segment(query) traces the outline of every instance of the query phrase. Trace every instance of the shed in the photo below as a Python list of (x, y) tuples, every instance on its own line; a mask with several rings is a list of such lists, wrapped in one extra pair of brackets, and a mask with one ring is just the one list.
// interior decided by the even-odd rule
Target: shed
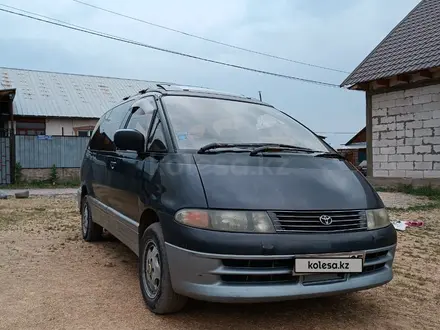
[(362, 161), (366, 160), (366, 126), (357, 133), (346, 143), (339, 148), (338, 147), (338, 152), (345, 156), (347, 160), (349, 160), (353, 165), (358, 166)]

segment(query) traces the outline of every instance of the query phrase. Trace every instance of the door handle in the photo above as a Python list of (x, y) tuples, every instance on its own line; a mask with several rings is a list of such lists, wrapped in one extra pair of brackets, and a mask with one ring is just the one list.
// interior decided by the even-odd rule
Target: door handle
[(110, 161), (109, 165), (110, 163), (110, 167), (113, 171), (114, 170), (117, 164), (117, 162), (115, 161)]

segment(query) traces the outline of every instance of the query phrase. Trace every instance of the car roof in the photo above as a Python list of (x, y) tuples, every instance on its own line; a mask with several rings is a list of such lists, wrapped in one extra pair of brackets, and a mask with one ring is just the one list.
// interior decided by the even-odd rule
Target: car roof
[(136, 100), (142, 98), (144, 94), (149, 93), (158, 93), (164, 95), (172, 95), (193, 96), (225, 99), (259, 104), (273, 107), (272, 106), (255, 98), (249, 97), (228, 92), (221, 91), (202, 87), (188, 86), (169, 84), (153, 84), (145, 89), (140, 90), (137, 94), (125, 97), (123, 101), (131, 100)]

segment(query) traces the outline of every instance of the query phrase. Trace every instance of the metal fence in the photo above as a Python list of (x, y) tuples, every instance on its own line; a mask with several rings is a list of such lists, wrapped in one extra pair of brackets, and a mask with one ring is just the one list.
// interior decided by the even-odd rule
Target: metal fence
[(11, 183), (10, 152), (10, 137), (6, 136), (8, 134), (3, 134), (1, 135), (0, 136), (0, 185), (5, 185)]
[(16, 161), (24, 168), (38, 169), (39, 168), (49, 168), (54, 165), (58, 168), (79, 168), (81, 164), (87, 144), (89, 140), (89, 137), (66, 136), (55, 136), (51, 137), (41, 136), (16, 136), (15, 139)]

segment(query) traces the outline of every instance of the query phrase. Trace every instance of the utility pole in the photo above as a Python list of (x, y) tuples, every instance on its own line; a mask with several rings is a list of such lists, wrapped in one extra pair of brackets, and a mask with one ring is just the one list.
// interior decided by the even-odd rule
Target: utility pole
[(261, 91), (257, 92), (259, 93), (259, 98), (261, 102), (262, 100), (262, 96)]

